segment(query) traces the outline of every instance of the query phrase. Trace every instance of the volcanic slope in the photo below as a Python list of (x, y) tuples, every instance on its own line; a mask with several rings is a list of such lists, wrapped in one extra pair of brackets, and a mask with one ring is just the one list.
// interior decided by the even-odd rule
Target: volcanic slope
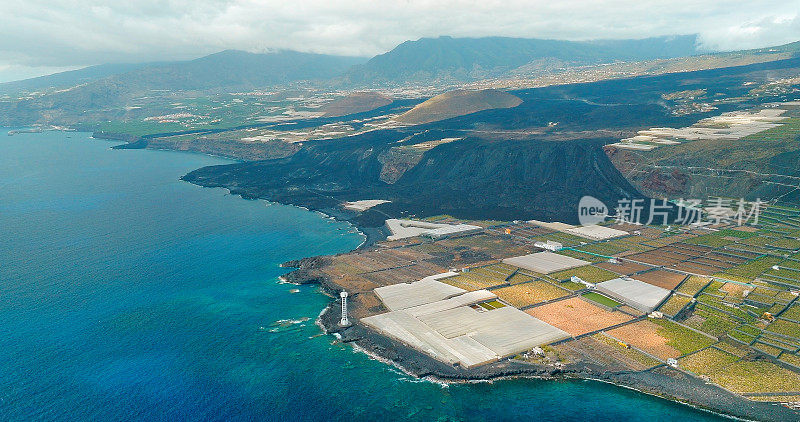
[(521, 104), (522, 100), (516, 96), (503, 91), (491, 89), (483, 90), (466, 90), (460, 89), (441, 94), (431, 98), (416, 106), (395, 119), (401, 123), (418, 124), (428, 123), (465, 115), (485, 110), (512, 108)]

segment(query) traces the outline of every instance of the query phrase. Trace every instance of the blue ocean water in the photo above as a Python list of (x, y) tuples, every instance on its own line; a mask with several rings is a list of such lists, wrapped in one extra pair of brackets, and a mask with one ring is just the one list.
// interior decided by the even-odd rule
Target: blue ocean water
[(200, 166), (226, 163), (225, 159), (175, 152), (109, 149), (110, 143), (89, 138), (87, 134), (54, 132), (9, 136), (0, 133), (0, 278), (0, 420), (399, 420), (506, 420), (510, 419), (557, 420), (717, 420), (714, 415), (628, 390), (594, 382), (520, 380), (445, 386), (416, 380), (322, 335), (313, 320), (329, 300), (313, 286), (280, 285), (278, 264), (291, 258), (349, 251), (363, 240), (350, 226), (298, 208), (241, 199), (218, 189), (203, 189), (178, 180), (181, 175)]

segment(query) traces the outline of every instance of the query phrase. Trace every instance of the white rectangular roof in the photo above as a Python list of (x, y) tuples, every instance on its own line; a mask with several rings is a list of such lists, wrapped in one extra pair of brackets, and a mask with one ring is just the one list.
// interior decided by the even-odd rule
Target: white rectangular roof
[(449, 299), (390, 312), (361, 319), (363, 323), (381, 332), (444, 362), (452, 364), (459, 363), (467, 368), (486, 363), (536, 347), (569, 337), (569, 334), (511, 306), (506, 306), (494, 309), (473, 309), (468, 305), (497, 298), (493, 293), (484, 290), (461, 294)]
[(582, 226), (564, 230), (566, 232), (590, 239), (597, 240), (604, 240), (627, 235), (630, 234), (622, 230), (596, 225), (589, 225), (587, 226)]
[(670, 294), (670, 290), (665, 289), (637, 280), (629, 278), (618, 278), (599, 283), (595, 286), (596, 290), (609, 296), (625, 303), (643, 312), (651, 312)]
[(470, 225), (466, 224), (458, 224), (456, 225), (448, 225), (444, 227), (441, 227), (427, 231), (423, 235), (431, 237), (435, 239), (440, 237), (461, 233), (477, 232), (483, 229), (479, 226)]
[(374, 289), (376, 294), (388, 309), (395, 310), (409, 308), (434, 302), (449, 298), (466, 292), (466, 290), (437, 281), (437, 278), (442, 278), (450, 276), (457, 275), (457, 273), (445, 273), (435, 276), (427, 277), (421, 280), (411, 283), (403, 283), (381, 287)]
[(503, 259), (504, 263), (530, 270), (536, 272), (545, 274), (586, 265), (590, 264), (590, 262), (546, 251), (521, 256)]

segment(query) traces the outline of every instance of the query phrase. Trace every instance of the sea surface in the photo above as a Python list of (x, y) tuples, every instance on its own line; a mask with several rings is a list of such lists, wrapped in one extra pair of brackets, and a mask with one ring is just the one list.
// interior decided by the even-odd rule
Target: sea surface
[(49, 132), (8, 136), (0, 129), (0, 421), (59, 420), (68, 421), (133, 420), (488, 420), (528, 419), (538, 421), (587, 420), (666, 421), (711, 420), (718, 417), (691, 408), (621, 388), (596, 382), (519, 380), (445, 386), (413, 379), (322, 334), (313, 321), (330, 300), (315, 287), (280, 284), (281, 262), (307, 256), (345, 252), (357, 247), (364, 238), (349, 225), (300, 208), (241, 199), (221, 189), (201, 188), (178, 180), (180, 176), (198, 167), (226, 163), (224, 159), (186, 153), (142, 150), (110, 150), (112, 143), (91, 139), (87, 133)]

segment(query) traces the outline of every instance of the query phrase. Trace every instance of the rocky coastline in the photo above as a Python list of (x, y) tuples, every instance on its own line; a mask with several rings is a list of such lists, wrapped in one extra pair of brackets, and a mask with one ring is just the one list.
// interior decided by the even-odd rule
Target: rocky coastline
[(351, 317), (352, 324), (347, 327), (340, 326), (341, 304), (338, 293), (348, 289), (327, 278), (319, 269), (326, 264), (325, 257), (310, 257), (283, 263), (282, 267), (295, 269), (282, 277), (285, 281), (297, 284), (319, 284), (323, 293), (331, 297), (331, 301), (318, 317), (317, 323), (326, 334), (334, 335), (343, 343), (349, 344), (373, 358), (383, 361), (414, 377), (440, 383), (491, 382), (507, 379), (520, 378), (547, 380), (582, 380), (608, 383), (680, 403), (734, 419), (782, 422), (800, 419), (797, 411), (772, 403), (751, 401), (698, 378), (686, 374), (664, 364), (644, 371), (615, 371), (597, 364), (586, 362), (562, 365), (537, 364), (515, 359), (507, 359), (474, 368), (465, 368), (448, 365), (395, 340), (367, 328)]

